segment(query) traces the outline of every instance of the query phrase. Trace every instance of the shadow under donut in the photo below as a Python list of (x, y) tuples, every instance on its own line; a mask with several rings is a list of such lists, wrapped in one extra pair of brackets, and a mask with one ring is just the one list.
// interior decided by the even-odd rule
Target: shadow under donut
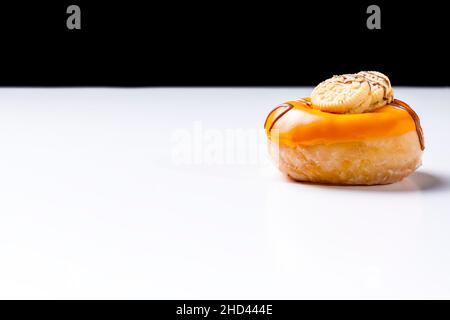
[(298, 182), (288, 177), (286, 177), (289, 182), (307, 184), (314, 187), (341, 190), (357, 190), (371, 192), (396, 192), (439, 191), (445, 190), (450, 188), (450, 184), (446, 177), (440, 177), (431, 173), (420, 171), (416, 171), (401, 181), (391, 184), (386, 185), (364, 186), (349, 186), (341, 185), (319, 184), (304, 182)]

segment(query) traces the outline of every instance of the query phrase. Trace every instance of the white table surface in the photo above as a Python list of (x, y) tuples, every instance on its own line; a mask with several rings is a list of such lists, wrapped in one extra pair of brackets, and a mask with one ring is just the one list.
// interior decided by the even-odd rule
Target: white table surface
[[(184, 299), (423, 298), (450, 298), (450, 89), (395, 88), (396, 96), (412, 105), (421, 117), (427, 147), (419, 171), (396, 185), (371, 187), (340, 187), (299, 184), (285, 179), (267, 159), (262, 125), (269, 110), (278, 103), (309, 94), (311, 88), (250, 88), (42, 89), (2, 88), (0, 95), (0, 298), (117, 299)], [(192, 134), (191, 151), (197, 155), (191, 163), (179, 158), (180, 147), (188, 146), (179, 136)], [(228, 137), (227, 133), (250, 133), (247, 143)], [(220, 164), (220, 153), (237, 157)], [(219, 155), (211, 156), (211, 145)]]

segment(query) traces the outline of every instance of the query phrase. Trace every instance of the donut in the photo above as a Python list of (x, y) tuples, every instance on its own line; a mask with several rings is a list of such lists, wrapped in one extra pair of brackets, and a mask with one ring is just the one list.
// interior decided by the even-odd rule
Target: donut
[[(372, 102), (364, 104), (369, 108), (367, 112), (356, 113), (351, 111), (343, 113), (333, 113), (326, 110), (335, 109), (329, 102), (324, 111), (314, 105), (310, 97), (288, 101), (274, 108), (267, 116), (264, 126), (268, 142), (269, 153), (282, 173), (297, 181), (339, 185), (373, 185), (394, 183), (401, 180), (416, 170), (421, 164), (421, 159), (424, 148), (424, 139), (419, 117), (408, 104), (392, 97), (383, 101), (383, 97), (374, 102), (374, 97), (369, 95), (365, 98)], [(362, 107), (361, 101), (356, 101), (358, 110)], [(350, 105), (345, 105), (346, 111), (351, 110)]]

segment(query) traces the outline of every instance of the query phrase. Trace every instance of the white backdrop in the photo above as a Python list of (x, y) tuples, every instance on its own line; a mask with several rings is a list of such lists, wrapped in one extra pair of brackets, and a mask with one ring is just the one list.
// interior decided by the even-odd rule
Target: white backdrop
[(396, 96), (410, 104), (421, 117), (426, 143), (423, 166), (412, 176), (395, 185), (372, 187), (339, 187), (299, 184), (286, 179), (267, 161), (262, 126), (267, 113), (276, 105), (284, 101), (308, 95), (312, 88), (203, 88), (81, 89), (0, 89), (0, 298), (84, 298), (191, 299), (412, 298), (450, 298), (450, 89), (396, 88)]

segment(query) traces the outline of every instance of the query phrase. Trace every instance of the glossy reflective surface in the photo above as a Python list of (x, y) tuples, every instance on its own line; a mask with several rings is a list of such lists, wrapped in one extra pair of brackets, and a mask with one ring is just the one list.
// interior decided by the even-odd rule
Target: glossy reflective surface
[(449, 147), (450, 89), (395, 88), (396, 96), (410, 104), (420, 116), (427, 144), (421, 168), (410, 177), (397, 184), (371, 187), (339, 187), (295, 183), (283, 177), (266, 157), (266, 137), (262, 125), (268, 112), (280, 102), (308, 95), (312, 88), (154, 89), (0, 89), (0, 257), (0, 298), (162, 298), (182, 299), (247, 298), (450, 298), (450, 151)]

